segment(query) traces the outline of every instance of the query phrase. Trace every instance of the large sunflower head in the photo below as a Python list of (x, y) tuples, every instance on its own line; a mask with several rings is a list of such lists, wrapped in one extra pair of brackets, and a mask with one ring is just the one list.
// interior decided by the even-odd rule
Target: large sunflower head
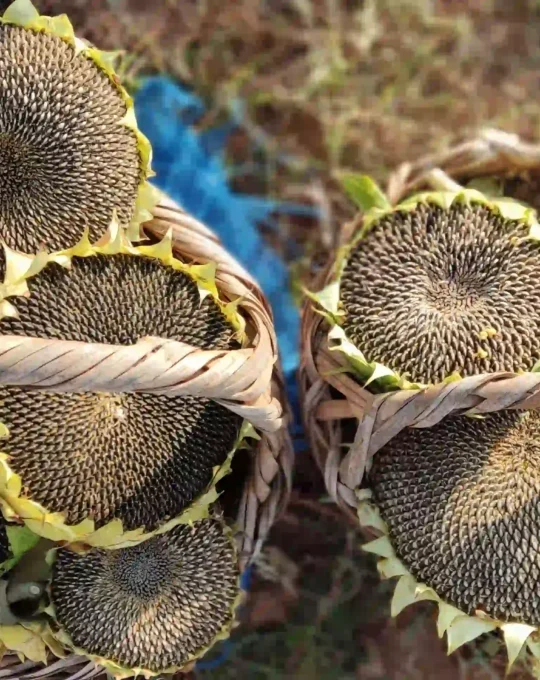
[(60, 249), (73, 245), (87, 228), (94, 239), (105, 233), (115, 211), (123, 224), (148, 219), (147, 209), (151, 205), (149, 188), (146, 181), (150, 173), (150, 151), (148, 143), (137, 129), (131, 99), (120, 84), (106, 55), (76, 38), (67, 17), (41, 17), (28, 0), (16, 0), (0, 19), (0, 210), (0, 239), (9, 246), (27, 252), (36, 252), (39, 248)]
[(531, 370), (540, 356), (540, 246), (529, 238), (529, 227), (522, 222), (505, 218), (488, 205), (455, 203), (448, 209), (435, 204), (420, 203), (412, 210), (392, 212), (376, 222), (351, 250), (343, 271), (340, 289), (344, 312), (343, 327), (348, 337), (367, 357), (409, 377), (412, 381), (424, 383), (438, 382), (455, 373), (465, 376), (485, 372)]
[[(242, 420), (223, 406), (205, 397), (156, 395), (137, 393), (59, 393), (5, 386), (0, 388), (0, 418), (9, 433), (2, 441), (4, 511), (29, 520), (59, 512), (69, 526), (91, 519), (99, 529), (114, 519), (121, 520), (124, 528), (153, 530), (174, 519), (207, 489), (214, 479), (216, 466), (222, 466), (238, 443)], [(135, 344), (139, 339), (150, 336), (173, 340), (206, 350), (238, 348), (234, 328), (223, 310), (223, 302), (209, 294), (201, 300), (200, 282), (190, 273), (198, 269), (182, 263), (141, 254), (153, 248), (148, 246), (107, 255), (91, 249), (86, 257), (72, 257), (70, 269), (51, 263), (28, 281), (29, 296), (14, 299), (18, 315), (0, 320), (0, 334), (123, 345)], [(7, 479), (15, 475), (22, 485), (19, 495), (11, 493)], [(36, 531), (45, 531), (38, 520)], [(32, 503), (21, 506), (21, 498)]]
[(78, 653), (88, 655), (116, 674), (132, 670), (148, 676), (181, 668), (201, 655), (216, 641), (226, 636), (233, 625), (235, 608), (239, 598), (239, 573), (235, 545), (229, 531), (218, 518), (198, 521), (192, 526), (180, 526), (134, 547), (110, 551), (95, 549), (81, 556), (68, 550), (59, 550), (54, 563), (51, 586), (51, 598), (59, 639)]
[[(395, 594), (395, 612), (419, 598), (439, 601), (439, 633), (447, 632), (451, 650), (482, 633), (502, 628), (513, 661), (526, 639), (534, 651), (540, 627), (540, 556), (539, 502), (540, 494), (540, 414), (532, 411), (518, 412), (500, 412), (482, 420), (460, 416), (450, 417), (430, 428), (404, 430), (375, 455), (369, 477), (372, 497), (383, 524), (377, 526), (387, 535), (366, 547), (386, 558), (381, 570), (387, 575), (402, 577)], [(361, 503), (360, 521), (368, 517)]]
[(361, 354), (366, 367), (378, 365), (415, 383), (435, 383), (457, 374), (462, 377), (485, 372), (531, 370), (540, 358), (540, 307), (537, 303), (540, 286), (540, 254), (533, 210), (509, 199), (489, 199), (476, 190), (420, 195), (395, 208), (389, 208), (372, 217), (347, 249), (340, 271), (339, 288), (339, 331)]
[(540, 519), (538, 502), (540, 495), (540, 413), (528, 412), (501, 412), (482, 420), (455, 416), (431, 428), (405, 430), (375, 456), (370, 478), (375, 500), (388, 527), (396, 553), (419, 582), (429, 585), (446, 601), (468, 614), (481, 610), (494, 619), (521, 622), (540, 627), (540, 593), (537, 586), (540, 573)]

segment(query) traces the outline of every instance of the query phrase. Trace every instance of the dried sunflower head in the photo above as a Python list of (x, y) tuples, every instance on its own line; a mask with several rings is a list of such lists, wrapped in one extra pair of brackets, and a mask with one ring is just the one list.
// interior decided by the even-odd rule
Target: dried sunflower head
[(150, 174), (150, 151), (148, 143), (137, 129), (131, 99), (120, 84), (106, 55), (76, 38), (67, 17), (41, 17), (28, 0), (16, 0), (0, 19), (0, 210), (0, 238), (10, 247), (33, 253), (40, 248), (59, 249), (73, 245), (87, 228), (94, 239), (105, 233), (115, 211), (123, 224), (138, 223), (148, 218), (147, 210), (152, 204), (147, 179)]
[(484, 203), (455, 201), (447, 208), (432, 202), (419, 202), (412, 208), (392, 211), (375, 221), (349, 251), (340, 282), (340, 297), (344, 313), (342, 325), (349, 340), (362, 351), (369, 362), (378, 362), (414, 382), (427, 383), (439, 382), (455, 373), (464, 376), (486, 372), (531, 370), (540, 357), (540, 245), (529, 238), (531, 226), (522, 220), (505, 218), (497, 207)]
[(134, 547), (111, 551), (94, 549), (82, 556), (63, 548), (56, 553), (50, 591), (59, 640), (78, 653), (89, 656), (113, 673), (132, 670), (148, 676), (181, 668), (203, 654), (214, 642), (227, 636), (233, 624), (235, 608), (239, 598), (239, 572), (234, 540), (220, 520), (214, 518), (197, 522), (192, 526), (180, 526)]
[[(327, 311), (334, 324), (331, 334), (365, 380), (383, 376), (378, 389), (402, 387), (408, 380), (421, 385), (440, 382), (448, 378), (500, 371), (532, 371), (540, 356), (540, 306), (537, 301), (540, 261), (539, 230), (535, 212), (528, 206), (503, 197), (489, 197), (472, 188), (417, 195), (394, 208), (377, 195), (378, 205), (366, 215), (362, 229), (344, 253), (338, 267), (337, 298)], [(358, 490), (360, 522), (384, 534), (365, 548), (383, 558), (379, 568), (385, 577), (399, 576), (392, 609), (395, 615), (406, 605), (419, 600), (434, 600), (439, 604), (438, 634), (447, 633), (450, 651), (486, 632), (502, 629), (512, 664), (527, 638), (530, 647), (538, 633), (538, 596), (536, 584), (540, 563), (536, 565), (538, 476), (537, 445), (538, 413), (498, 413), (483, 420), (453, 416), (430, 428), (406, 428), (374, 455), (368, 477), (369, 489)]]
[[(91, 518), (98, 529), (118, 518), (126, 529), (154, 530), (173, 520), (209, 487), (214, 477), (216, 466), (222, 466), (239, 441), (242, 419), (218, 403), (203, 397), (154, 395), (139, 393), (58, 393), (5, 386), (0, 388), (0, 418), (10, 434), (2, 441), (4, 474), (17, 476), (23, 486), (18, 497), (5, 485), (0, 494), (4, 499), (4, 510), (32, 520), (37, 506), (48, 516), (47, 522), (55, 524), (49, 513), (61, 513), (69, 526)], [(51, 263), (28, 282), (30, 296), (16, 299), (17, 317), (0, 320), (0, 334), (5, 334), (123, 345), (133, 344), (143, 337), (153, 336), (183, 342), (201, 349), (230, 349), (238, 346), (234, 329), (212, 294), (203, 299), (191, 268), (175, 261), (180, 269), (132, 249), (132, 253), (100, 254), (92, 250), (88, 257), (73, 257), (69, 269)], [(33, 503), (24, 510), (20, 504), (22, 498)], [(43, 532), (41, 524), (35, 531)]]
[(380, 568), (385, 576), (400, 576), (393, 603), (393, 613), (397, 614), (404, 606), (420, 599), (436, 600), (439, 604), (438, 633), (448, 632), (449, 651), (486, 632), (502, 628), (509, 651), (510, 663), (514, 660), (526, 640), (534, 653), (540, 654), (534, 643), (540, 627), (540, 594), (538, 590), (540, 533), (539, 528), (540, 468), (540, 413), (531, 411), (511, 412), (502, 411), (482, 420), (460, 416), (450, 417), (430, 428), (404, 430), (376, 454), (369, 476), (370, 491), (376, 510), (366, 508), (366, 500), (360, 503), (360, 521), (375, 526), (386, 535), (365, 547), (384, 557)]
[(500, 412), (482, 420), (456, 416), (448, 418), (431, 428), (405, 430), (375, 456), (369, 480), (375, 500), (386, 523), (396, 553), (418, 581), (432, 587), (442, 599), (470, 615), (480, 609), (494, 619), (540, 625), (540, 594), (537, 587), (540, 574), (540, 413), (528, 412)]

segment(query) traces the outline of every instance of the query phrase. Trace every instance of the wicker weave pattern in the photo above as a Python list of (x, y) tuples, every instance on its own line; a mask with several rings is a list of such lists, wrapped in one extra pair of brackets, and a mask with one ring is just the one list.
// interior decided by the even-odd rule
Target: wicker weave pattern
[(106, 676), (94, 663), (82, 657), (74, 656), (54, 661), (45, 667), (41, 664), (30, 661), (21, 663), (15, 655), (7, 655), (0, 664), (0, 679), (4, 680), (89, 680), (98, 677), (105, 680)]
[[(405, 390), (376, 396), (359, 385), (351, 376), (336, 370), (344, 367), (345, 361), (337, 352), (329, 350), (327, 340), (328, 328), (323, 318), (313, 310), (312, 302), (304, 304), (302, 319), (303, 354), (299, 375), (306, 428), (316, 460), (323, 473), (329, 493), (355, 521), (357, 501), (356, 493), (370, 460), (380, 448), (406, 427), (430, 427), (451, 413), (486, 413), (505, 409), (540, 409), (540, 374), (493, 373), (468, 377), (458, 382), (438, 385), (420, 390)], [(399, 167), (389, 180), (386, 191), (393, 205), (412, 193), (426, 188), (455, 190), (460, 179), (484, 175), (513, 174), (525, 171), (540, 172), (540, 145), (529, 145), (516, 136), (497, 130), (489, 129), (481, 132), (478, 136), (451, 149)], [(332, 279), (333, 253), (325, 270), (320, 273), (312, 287), (319, 291)], [(356, 419), (357, 429), (353, 442), (344, 442), (342, 424), (345, 419)], [(362, 221), (358, 219), (342, 227), (340, 245), (347, 243)]]

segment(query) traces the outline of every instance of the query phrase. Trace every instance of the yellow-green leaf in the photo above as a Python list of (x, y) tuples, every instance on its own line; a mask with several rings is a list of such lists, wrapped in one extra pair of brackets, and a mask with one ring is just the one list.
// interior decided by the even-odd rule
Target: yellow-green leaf
[(380, 514), (379, 510), (375, 506), (368, 502), (359, 502), (358, 507), (358, 516), (361, 526), (366, 527), (372, 527), (377, 529), (384, 533), (388, 532), (387, 531), (386, 525)]
[(39, 17), (39, 13), (30, 0), (15, 0), (5, 11), (2, 18), (6, 22), (22, 26), (26, 26), (36, 21)]
[(529, 207), (513, 199), (501, 197), (503, 198), (497, 198), (496, 205), (502, 217), (509, 220), (527, 221), (535, 212)]
[(388, 199), (384, 193), (372, 179), (368, 175), (346, 174), (341, 177), (342, 186), (349, 197), (363, 212), (367, 212), (373, 209), (384, 211), (391, 209), (391, 205)]
[(362, 546), (363, 550), (380, 556), (386, 558), (391, 558), (395, 557), (395, 553), (393, 548), (388, 537), (387, 536), (383, 536)]
[(439, 637), (442, 637), (454, 620), (460, 616), (463, 616), (463, 612), (456, 608), (443, 602), (439, 602), (439, 612), (437, 620), (437, 629)]
[(36, 662), (41, 662), (45, 663), (47, 658), (46, 648), (39, 634), (25, 628), (21, 625), (15, 625), (11, 626), (0, 626), (0, 641), (10, 650), (20, 653), (24, 657)]
[(448, 654), (452, 653), (461, 646), (466, 643), (471, 641), (480, 636), (495, 629), (496, 625), (495, 623), (464, 615), (453, 620), (449, 626), (447, 631), (448, 647)]
[(304, 294), (319, 305), (323, 309), (328, 312), (333, 317), (337, 317), (341, 314), (339, 307), (339, 281), (334, 281), (318, 292), (312, 292), (304, 288)]
[(481, 178), (476, 178), (467, 183), (467, 189), (474, 189), (489, 197), (502, 197), (502, 183), (500, 179), (495, 177), (479, 177)]
[(391, 604), (391, 616), (395, 617), (404, 609), (415, 602), (416, 598), (416, 580), (410, 575), (405, 575), (400, 577), (394, 592)]
[(26, 526), (6, 525), (6, 531), (11, 551), (14, 557), (19, 557), (32, 548), (39, 541), (39, 536), (30, 531)]
[(388, 579), (398, 576), (410, 575), (407, 569), (400, 560), (395, 557), (384, 559), (378, 563), (377, 568), (379, 572), (383, 577)]

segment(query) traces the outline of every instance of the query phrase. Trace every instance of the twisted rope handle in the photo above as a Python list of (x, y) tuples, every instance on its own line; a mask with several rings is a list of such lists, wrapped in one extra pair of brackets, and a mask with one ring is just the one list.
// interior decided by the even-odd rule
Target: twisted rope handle
[(271, 348), (260, 344), (255, 348), (235, 350), (202, 350), (181, 342), (149, 337), (129, 346), (7, 335), (0, 337), (0, 384), (58, 392), (144, 392), (172, 396), (189, 395), (212, 398), (263, 430), (274, 431), (280, 427), (282, 410), (279, 401), (268, 394), (272, 373)]

